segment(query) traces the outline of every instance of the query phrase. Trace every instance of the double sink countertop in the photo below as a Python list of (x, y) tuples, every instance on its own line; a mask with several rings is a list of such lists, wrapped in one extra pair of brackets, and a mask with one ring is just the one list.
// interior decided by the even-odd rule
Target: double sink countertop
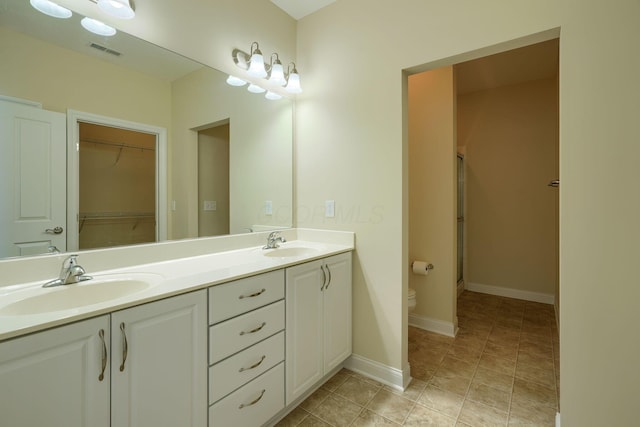
[[(344, 233), (343, 238), (336, 239), (334, 234), (327, 239), (322, 239), (322, 233), (314, 230), (309, 236), (314, 240), (301, 240), (298, 232), (293, 236), (299, 239), (281, 243), (279, 249), (263, 249), (259, 246), (230, 250), (99, 271), (92, 271), (85, 267), (92, 279), (80, 283), (47, 288), (41, 287), (47, 280), (12, 284), (0, 287), (0, 341), (57, 326), (212, 286), (353, 250), (355, 245), (353, 233)], [(78, 264), (83, 265), (82, 251), (78, 258)]]

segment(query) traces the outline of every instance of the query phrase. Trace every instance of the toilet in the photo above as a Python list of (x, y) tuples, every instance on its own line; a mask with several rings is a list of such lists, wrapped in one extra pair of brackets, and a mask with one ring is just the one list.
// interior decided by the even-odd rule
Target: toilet
[(412, 312), (415, 309), (416, 305), (416, 292), (413, 288), (408, 288), (408, 312)]

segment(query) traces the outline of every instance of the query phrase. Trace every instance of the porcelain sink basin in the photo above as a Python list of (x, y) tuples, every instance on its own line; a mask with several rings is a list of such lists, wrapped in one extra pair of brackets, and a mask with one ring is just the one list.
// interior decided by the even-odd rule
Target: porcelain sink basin
[(319, 253), (318, 249), (307, 247), (282, 247), (275, 249), (270, 250), (263, 252), (264, 256), (268, 257), (285, 258), (307, 256), (312, 256)]
[(46, 289), (41, 287), (35, 288), (27, 292), (16, 301), (0, 308), (0, 315), (30, 315), (72, 309), (105, 302), (131, 295), (148, 289), (160, 282), (161, 276), (156, 274), (136, 273), (134, 274), (117, 274), (97, 276), (88, 281)]

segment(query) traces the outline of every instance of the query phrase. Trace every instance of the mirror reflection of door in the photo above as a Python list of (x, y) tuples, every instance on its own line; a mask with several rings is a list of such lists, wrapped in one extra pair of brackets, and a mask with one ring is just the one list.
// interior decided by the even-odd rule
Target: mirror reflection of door
[(0, 100), (0, 258), (8, 257), (41, 254), (56, 249), (66, 251), (66, 118), (64, 114), (44, 110), (35, 106)]
[(152, 242), (156, 242), (156, 149), (157, 135), (91, 123), (79, 122), (79, 207), (78, 224), (80, 249), (98, 248)]
[(229, 169), (229, 149), (230, 133), (228, 120), (226, 123), (198, 131), (198, 233), (199, 237), (222, 235), (229, 234), (230, 214)]

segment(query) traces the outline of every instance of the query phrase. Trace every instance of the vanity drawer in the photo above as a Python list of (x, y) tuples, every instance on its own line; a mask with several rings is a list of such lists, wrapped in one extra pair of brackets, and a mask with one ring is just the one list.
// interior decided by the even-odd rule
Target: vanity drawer
[(284, 298), (284, 269), (271, 272), (234, 281), (209, 288), (209, 324), (214, 324), (276, 301)]
[(283, 300), (267, 306), (210, 327), (209, 330), (209, 346), (210, 364), (215, 363), (284, 329), (285, 323), (284, 302)]
[(209, 412), (209, 427), (231, 426), (238, 427), (251, 427), (260, 426), (265, 423), (279, 411), (284, 408), (284, 361), (278, 365), (210, 407)]
[(224, 360), (209, 368), (209, 403), (212, 404), (239, 387), (263, 373), (284, 360), (284, 348), (285, 344), (284, 335), (283, 331), (238, 353)]

